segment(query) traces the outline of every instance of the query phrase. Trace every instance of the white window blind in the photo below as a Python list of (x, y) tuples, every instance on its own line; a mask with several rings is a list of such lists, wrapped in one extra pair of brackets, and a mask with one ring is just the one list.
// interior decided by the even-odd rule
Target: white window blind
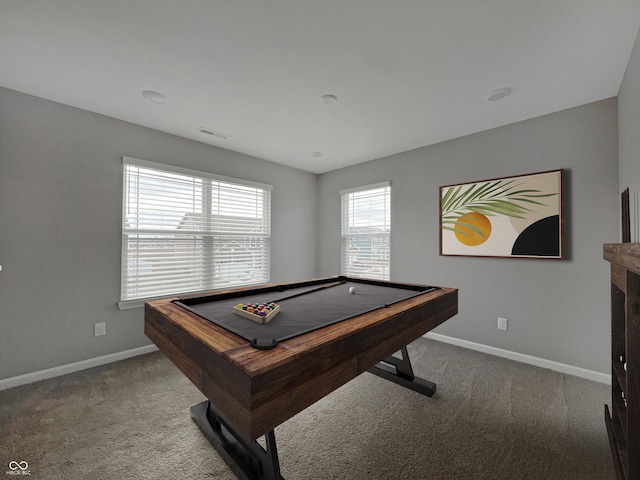
[(341, 191), (342, 219), (342, 274), (350, 276), (390, 280), (390, 242), (391, 222), (390, 199), (391, 189), (389, 181), (377, 184), (365, 186)]
[(124, 157), (121, 289), (121, 303), (126, 301), (268, 282), (270, 262), (270, 202), (271, 186), (240, 180)]

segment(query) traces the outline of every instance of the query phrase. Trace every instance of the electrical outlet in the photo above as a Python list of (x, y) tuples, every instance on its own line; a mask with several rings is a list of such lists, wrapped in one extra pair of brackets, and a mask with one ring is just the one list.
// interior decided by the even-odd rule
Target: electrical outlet
[(94, 328), (94, 336), (99, 336), (106, 335), (106, 324), (105, 322), (101, 322), (99, 323), (95, 323)]
[(498, 317), (498, 322), (497, 327), (499, 330), (503, 330), (506, 331), (508, 327), (508, 321), (506, 318)]

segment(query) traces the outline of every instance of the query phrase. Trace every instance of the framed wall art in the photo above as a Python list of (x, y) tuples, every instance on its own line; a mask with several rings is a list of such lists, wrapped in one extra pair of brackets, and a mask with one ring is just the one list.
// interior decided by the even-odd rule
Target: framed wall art
[(440, 187), (440, 255), (552, 259), (564, 259), (563, 216), (563, 185), (564, 169), (444, 186)]

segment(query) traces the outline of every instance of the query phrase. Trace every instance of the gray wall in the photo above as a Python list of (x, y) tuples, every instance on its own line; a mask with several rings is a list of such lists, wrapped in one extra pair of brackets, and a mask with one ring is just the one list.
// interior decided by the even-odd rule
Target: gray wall
[[(122, 174), (121, 156), (128, 156), (272, 184), (272, 255), (271, 276), (273, 281), (284, 281), (314, 277), (316, 273), (316, 175), (155, 131), (9, 90), (0, 88), (0, 264), (4, 265), (0, 277), (0, 379), (139, 347), (150, 343), (143, 333), (143, 308), (119, 311), (115, 303), (119, 300), (120, 275)], [(107, 336), (93, 337), (94, 322), (106, 322)]]
[[(609, 294), (608, 265), (602, 258), (602, 243), (618, 241), (617, 105), (615, 98), (599, 102), (327, 173), (319, 177), (319, 267), (321, 276), (340, 272), (340, 216), (339, 189), (389, 180), (392, 184), (392, 279), (460, 288), (460, 314), (436, 329), (436, 333), (609, 374)], [(463, 182), (549, 170), (567, 168), (565, 185), (567, 261), (545, 260), (439, 257), (438, 212), (439, 186)], [(498, 316), (509, 318), (508, 332), (496, 330)]]
[[(387, 180), (392, 180), (392, 278), (460, 288), (460, 314), (436, 331), (449, 336), (607, 373), (609, 327), (608, 266), (602, 259), (602, 244), (619, 240), (618, 216), (617, 107), (615, 98), (317, 176), (48, 101), (0, 88), (0, 262), (4, 269), (0, 274), (0, 379), (150, 344), (143, 334), (142, 309), (117, 311), (120, 282), (120, 235), (123, 155), (273, 184), (272, 281), (283, 281), (340, 273), (339, 189)], [(567, 213), (567, 261), (438, 257), (438, 189), (439, 185), (555, 169), (567, 168), (565, 192)], [(621, 179), (639, 185), (640, 65), (640, 49), (636, 46), (620, 95)], [(93, 323), (107, 322), (107, 336), (93, 337)], [(509, 318), (509, 331), (496, 330), (497, 316)]]
[[(619, 161), (620, 189), (630, 188), (630, 192), (638, 194), (640, 190), (640, 34), (637, 39), (623, 80), (618, 99), (619, 107)], [(632, 238), (632, 241), (639, 242), (640, 238)]]

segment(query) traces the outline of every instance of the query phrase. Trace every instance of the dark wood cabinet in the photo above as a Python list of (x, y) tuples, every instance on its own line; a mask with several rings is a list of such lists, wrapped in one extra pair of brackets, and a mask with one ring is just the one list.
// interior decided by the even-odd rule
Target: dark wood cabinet
[(636, 243), (604, 244), (604, 258), (611, 263), (611, 353), (612, 395), (610, 407), (605, 404), (605, 420), (617, 478), (621, 480), (640, 480), (640, 244)]

